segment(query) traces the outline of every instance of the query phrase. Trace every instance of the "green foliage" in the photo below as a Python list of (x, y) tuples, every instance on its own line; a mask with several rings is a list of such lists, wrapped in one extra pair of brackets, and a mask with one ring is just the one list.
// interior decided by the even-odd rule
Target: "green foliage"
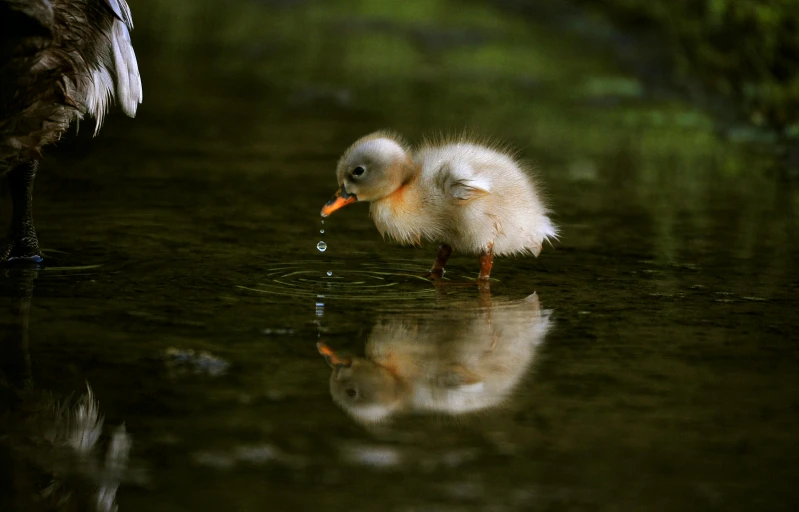
[[(614, 18), (623, 24), (653, 25), (662, 30), (672, 48), (677, 75), (681, 78), (698, 79), (712, 90), (734, 98), (742, 105), (756, 124), (765, 122), (782, 128), (796, 122), (799, 109), (799, 0), (600, 0), (600, 5)], [(581, 0), (588, 5), (597, 5), (596, 0)]]

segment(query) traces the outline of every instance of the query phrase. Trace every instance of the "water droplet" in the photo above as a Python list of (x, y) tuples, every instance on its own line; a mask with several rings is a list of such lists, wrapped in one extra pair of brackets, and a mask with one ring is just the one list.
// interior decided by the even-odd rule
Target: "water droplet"
[(333, 274), (333, 272), (331, 271), (327, 271), (327, 276), (332, 276)]
[(323, 234), (325, 233), (325, 230), (324, 229), (320, 229), (320, 233)]
[(320, 241), (317, 245), (317, 249), (321, 252), (322, 252), (326, 251), (327, 247), (327, 245), (324, 241)]
[(321, 224), (324, 224), (324, 219), (322, 219), (321, 222)]

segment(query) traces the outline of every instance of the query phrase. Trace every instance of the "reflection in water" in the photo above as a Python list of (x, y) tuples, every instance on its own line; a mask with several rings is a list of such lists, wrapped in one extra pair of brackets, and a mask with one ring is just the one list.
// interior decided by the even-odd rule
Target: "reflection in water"
[(39, 273), (33, 270), (23, 270), (13, 273), (8, 270), (3, 270), (3, 279), (11, 286), (7, 293), (10, 297), (9, 315), (0, 320), (0, 373), (9, 385), (22, 389), (29, 387), (31, 383), (31, 365), (28, 350), (28, 332), (29, 312), (33, 289), (33, 283)]
[(542, 310), (536, 293), (520, 301), (492, 301), (488, 307), (453, 308), (442, 311), (414, 313), (386, 317), (377, 321), (366, 344), (365, 357), (352, 357), (338, 353), (321, 341), (317, 347), (331, 366), (330, 391), (334, 401), (354, 418), (363, 423), (377, 422), (403, 412), (434, 412), (454, 415), (476, 411), (500, 405), (508, 398), (531, 365), (537, 350), (551, 326), (549, 311)]
[(10, 285), (11, 306), (9, 315), (3, 317), (0, 343), (0, 451), (0, 510), (19, 510), (33, 507), (46, 509), (109, 512), (118, 510), (116, 496), (120, 483), (127, 472), (131, 439), (123, 425), (110, 430), (107, 442), (102, 441), (104, 420), (91, 387), (74, 400), (55, 401), (50, 393), (33, 389), (30, 357), (28, 349), (29, 314), (34, 282), (38, 275), (35, 271), (24, 270), (16, 272), (6, 271), (4, 285)]
[[(78, 507), (99, 512), (117, 511), (116, 496), (120, 483), (127, 473), (131, 439), (123, 424), (112, 430), (104, 454), (100, 442), (103, 431), (104, 418), (99, 411), (99, 404), (88, 384), (87, 391), (73, 402), (69, 401), (52, 406), (52, 427), (45, 433), (45, 437), (54, 449), (60, 451), (61, 463), (53, 466), (51, 483), (41, 493), (42, 497), (60, 505), (72, 499), (79, 502), (85, 500), (91, 509), (83, 505)], [(75, 490), (88, 484), (85, 495), (81, 497)], [(83, 482), (73, 482), (77, 476)], [(49, 418), (44, 416), (41, 421), (46, 422)]]

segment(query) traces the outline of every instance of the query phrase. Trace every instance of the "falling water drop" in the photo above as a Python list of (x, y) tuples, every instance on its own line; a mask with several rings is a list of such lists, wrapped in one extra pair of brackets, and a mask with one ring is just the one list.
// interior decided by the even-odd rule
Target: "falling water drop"
[(321, 252), (322, 252), (326, 251), (327, 247), (327, 244), (323, 241), (319, 241), (316, 247)]
[(333, 274), (333, 272), (331, 271), (327, 271), (327, 276), (332, 276)]
[(320, 233), (323, 234), (325, 233), (325, 230), (324, 229), (320, 229)]

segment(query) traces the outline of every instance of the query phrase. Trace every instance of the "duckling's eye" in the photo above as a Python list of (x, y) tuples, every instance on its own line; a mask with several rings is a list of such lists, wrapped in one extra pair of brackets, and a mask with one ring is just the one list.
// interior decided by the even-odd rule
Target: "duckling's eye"
[(363, 167), (359, 166), (352, 171), (352, 175), (355, 176), (361, 176), (365, 171), (365, 169)]
[(344, 391), (349, 397), (354, 399), (358, 397), (358, 393), (357, 389), (353, 388), (348, 388)]

